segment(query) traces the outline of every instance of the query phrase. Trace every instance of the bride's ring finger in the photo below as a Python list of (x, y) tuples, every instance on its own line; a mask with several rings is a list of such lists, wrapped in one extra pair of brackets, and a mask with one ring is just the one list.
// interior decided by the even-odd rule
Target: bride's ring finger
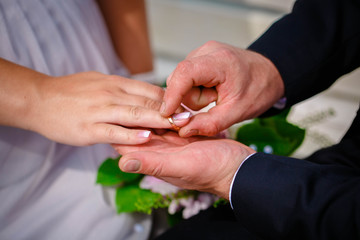
[(175, 124), (173, 118), (172, 117), (168, 117), (168, 120), (172, 127), (175, 131), (179, 131), (180, 129), (180, 127)]

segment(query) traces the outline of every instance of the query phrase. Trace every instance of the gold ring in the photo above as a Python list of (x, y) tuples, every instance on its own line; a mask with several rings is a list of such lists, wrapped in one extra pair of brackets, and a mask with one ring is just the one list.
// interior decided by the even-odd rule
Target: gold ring
[(180, 129), (180, 127), (175, 124), (172, 118), (173, 117), (169, 117), (167, 118), (172, 127), (175, 131), (179, 131)]

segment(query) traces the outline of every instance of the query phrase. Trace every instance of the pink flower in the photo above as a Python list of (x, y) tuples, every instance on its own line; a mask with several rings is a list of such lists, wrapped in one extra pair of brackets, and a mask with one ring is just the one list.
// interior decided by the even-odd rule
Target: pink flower
[(169, 195), (175, 193), (177, 193), (180, 189), (177, 187), (173, 185), (155, 177), (146, 175), (141, 181), (140, 184), (140, 188), (147, 189), (151, 190), (152, 192), (159, 193), (162, 195)]
[(174, 214), (182, 209), (183, 218), (187, 219), (197, 214), (202, 210), (204, 210), (211, 206), (218, 198), (218, 197), (212, 194), (206, 193), (200, 193), (195, 196), (193, 195), (185, 197), (176, 198), (174, 194), (178, 193), (181, 189), (175, 186), (155, 177), (151, 176), (145, 175), (140, 183), (140, 188), (144, 189), (148, 189), (155, 193), (159, 193), (164, 196), (168, 196), (172, 199), (168, 207), (169, 214)]
[(181, 207), (179, 203), (179, 200), (177, 199), (173, 199), (170, 204), (168, 208), (168, 213), (173, 215), (174, 214), (181, 209)]
[(196, 200), (193, 195), (186, 198), (174, 199), (173, 199), (169, 206), (168, 210), (169, 214), (173, 214), (183, 208), (183, 212), (182, 212), (184, 220), (185, 219), (187, 219), (197, 214), (202, 210), (204, 210), (210, 207), (218, 198), (217, 196), (207, 193), (201, 193), (197, 196)]

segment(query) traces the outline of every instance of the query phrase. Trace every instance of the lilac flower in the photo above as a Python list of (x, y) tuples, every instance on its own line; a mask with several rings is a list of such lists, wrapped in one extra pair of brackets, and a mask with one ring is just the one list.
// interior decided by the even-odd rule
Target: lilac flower
[(201, 204), (201, 208), (202, 210), (206, 209), (212, 205), (213, 203), (219, 199), (219, 197), (212, 194), (206, 193), (200, 193), (197, 198), (197, 199)]
[(168, 213), (172, 215), (179, 211), (181, 208), (180, 203), (179, 205), (179, 200), (177, 199), (172, 199), (172, 200), (168, 208)]
[(202, 210), (204, 210), (211, 206), (218, 198), (217, 196), (207, 193), (201, 193), (197, 196), (196, 200), (193, 195), (185, 198), (175, 199), (173, 199), (168, 208), (168, 210), (169, 214), (173, 214), (183, 208), (183, 212), (182, 212), (184, 220), (185, 219), (187, 219), (197, 214)]
[(194, 200), (193, 197), (190, 197), (186, 199), (180, 199), (183, 200), (188, 200), (186, 201), (180, 201), (184, 207), (183, 213), (183, 218), (186, 219), (187, 219), (195, 215), (200, 212), (201, 208), (200, 209), (200, 204), (199, 202)]
[(140, 184), (140, 188), (147, 189), (151, 190), (152, 192), (159, 193), (162, 195), (169, 195), (175, 193), (177, 193), (180, 189), (177, 187), (173, 185), (155, 177), (146, 175), (141, 181)]

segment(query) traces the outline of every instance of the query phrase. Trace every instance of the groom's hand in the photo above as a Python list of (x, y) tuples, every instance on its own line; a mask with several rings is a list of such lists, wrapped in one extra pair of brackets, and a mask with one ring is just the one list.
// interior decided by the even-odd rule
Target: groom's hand
[(201, 102), (201, 107), (215, 100), (217, 105), (207, 112), (198, 114), (192, 118), (190, 122), (179, 131), (180, 136), (186, 137), (197, 135), (212, 136), (238, 122), (256, 117), (267, 110), (283, 96), (284, 92), (284, 87), (281, 76), (270, 60), (257, 53), (214, 41), (211, 41), (190, 53), (184, 61), (180, 62), (176, 68), (167, 80), (167, 88), (165, 92), (161, 109), (162, 116), (170, 116), (175, 110), (182, 103), (191, 108), (197, 108), (197, 102)]
[(114, 146), (117, 151), (123, 155), (119, 163), (119, 167), (126, 172), (133, 172), (140, 173), (157, 177), (182, 188), (210, 192), (226, 199), (229, 199), (229, 192), (232, 179), (242, 161), (254, 151), (250, 148), (236, 141), (225, 139), (215, 139), (204, 137), (181, 138), (175, 133), (169, 132), (161, 136), (154, 136), (150, 142), (139, 146), (124, 146), (120, 145)]

